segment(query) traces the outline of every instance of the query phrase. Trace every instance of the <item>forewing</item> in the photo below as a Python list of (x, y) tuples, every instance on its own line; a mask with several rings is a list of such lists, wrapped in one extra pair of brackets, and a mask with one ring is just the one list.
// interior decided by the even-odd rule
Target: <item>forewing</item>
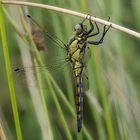
[(63, 70), (64, 66), (68, 64), (67, 57), (67, 45), (54, 34), (49, 32), (42, 26), (37, 23), (32, 17), (28, 17), (28, 22), (30, 23), (31, 27), (32, 34), (33, 40), (38, 50), (41, 51), (45, 52), (46, 53), (42, 53), (43, 57), (45, 61), (45, 65), (43, 66), (28, 66), (24, 67), (20, 66), (15, 68), (14, 71), (16, 73), (19, 75), (23, 75), (19, 73), (24, 73), (26, 71), (31, 71), (29, 70), (36, 68), (40, 70), (38, 71), (44, 71), (46, 69), (50, 70), (50, 72), (54, 72), (57, 73)]

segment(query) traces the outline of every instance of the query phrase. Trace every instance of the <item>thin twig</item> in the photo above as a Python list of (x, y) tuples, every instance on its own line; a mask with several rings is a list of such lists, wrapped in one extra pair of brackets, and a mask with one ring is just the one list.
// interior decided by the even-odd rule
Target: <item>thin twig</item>
[[(70, 10), (66, 9), (53, 6), (49, 5), (42, 4), (29, 2), (17, 1), (13, 1), (3, 0), (2, 3), (3, 4), (9, 4), (18, 5), (29, 6), (34, 7), (47, 9), (63, 13), (72, 15), (77, 16), (83, 18), (88, 18), (88, 20), (90, 16), (87, 16), (87, 14), (84, 14)], [(91, 20), (94, 21), (99, 22), (97, 23), (103, 24), (109, 26), (111, 25), (111, 27), (118, 30), (126, 33), (136, 37), (140, 39), (140, 33), (134, 31), (129, 29), (113, 23), (111, 22), (106, 21), (99, 18), (98, 18), (91, 16)]]

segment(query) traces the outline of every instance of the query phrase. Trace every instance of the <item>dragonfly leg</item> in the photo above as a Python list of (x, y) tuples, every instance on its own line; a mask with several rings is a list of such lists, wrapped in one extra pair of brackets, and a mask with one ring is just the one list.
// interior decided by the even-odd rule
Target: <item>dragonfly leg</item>
[[(87, 41), (88, 44), (97, 45), (101, 44), (103, 41), (106, 34), (110, 28), (111, 27), (111, 23), (110, 26), (106, 29), (107, 26), (105, 25), (104, 27), (102, 36), (100, 40), (98, 41)], [(98, 34), (100, 34), (98, 32), (100, 31), (98, 30), (98, 31), (97, 34), (96, 33), (94, 34), (88, 35), (87, 38), (97, 35)], [(110, 18), (110, 16), (108, 19), (109, 22)], [(99, 26), (95, 26), (97, 27)], [(99, 28), (96, 28), (98, 29), (99, 29)]]
[[(91, 22), (91, 18), (89, 21), (91, 26), (91, 28), (86, 35), (87, 35), (86, 38), (88, 38), (99, 34), (100, 32), (99, 28), (96, 22), (95, 23), (97, 31), (96, 33), (90, 34), (94, 29), (93, 23)], [(93, 25), (93, 30), (91, 30), (92, 28)]]
[(87, 17), (91, 15), (87, 14), (86, 18), (83, 19), (80, 24), (83, 24), (86, 20), (87, 19), (89, 18)]
[[(94, 25), (91, 20), (91, 16), (89, 15), (87, 15), (87, 17), (81, 22), (83, 25), (84, 22), (88, 17), (89, 16), (89, 20), (90, 28), (87, 32), (86, 35), (89, 35), (94, 29)], [(99, 29), (97, 24), (96, 23), (95, 21), (96, 28), (97, 26), (97, 30), (99, 33)]]
[(91, 20), (91, 15), (89, 18), (90, 29), (87, 31), (86, 35), (89, 35), (94, 29), (94, 25)]

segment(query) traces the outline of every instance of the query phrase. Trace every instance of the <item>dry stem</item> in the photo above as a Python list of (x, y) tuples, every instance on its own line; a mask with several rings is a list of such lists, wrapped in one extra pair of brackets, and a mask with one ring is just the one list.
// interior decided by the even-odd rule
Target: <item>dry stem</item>
[[(87, 14), (84, 14), (70, 10), (66, 9), (53, 6), (49, 5), (42, 4), (29, 2), (18, 1), (14, 1), (4, 0), (2, 2), (3, 4), (16, 5), (29, 6), (34, 7), (47, 9), (63, 13), (72, 15), (77, 16), (82, 18), (86, 18), (87, 16)], [(109, 26), (111, 25), (111, 27), (118, 30), (126, 33), (136, 37), (140, 39), (140, 33), (134, 31), (129, 29), (113, 23), (111, 22), (106, 21), (99, 18), (98, 18), (91, 16), (91, 20), (94, 21), (95, 21), (101, 24)], [(89, 15), (88, 18), (90, 17)]]

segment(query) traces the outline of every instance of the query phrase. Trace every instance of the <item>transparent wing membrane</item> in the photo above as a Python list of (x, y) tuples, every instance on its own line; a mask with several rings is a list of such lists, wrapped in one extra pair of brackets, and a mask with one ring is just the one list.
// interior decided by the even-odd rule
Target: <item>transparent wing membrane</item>
[[(52, 73), (60, 73), (67, 65), (69, 63), (67, 57), (67, 45), (65, 45), (65, 43), (54, 34), (53, 33), (49, 33), (44, 27), (38, 24), (36, 20), (35, 20), (29, 15), (27, 15), (29, 24), (30, 22), (31, 27), (32, 37), (35, 44), (38, 50), (43, 52), (42, 57), (43, 55), (44, 64), (46, 65), (42, 66), (26, 66), (22, 67), (22, 65), (18, 66), (14, 68), (14, 73), (17, 73), (18, 77), (21, 75), (24, 75), (21, 73), (25, 73), (25, 71), (30, 71), (34, 69), (38, 69), (41, 72), (47, 69), (48, 70)], [(22, 77), (23, 79), (23, 76)]]
[(49, 32), (48, 30), (44, 29), (44, 27), (38, 24), (36, 20), (31, 17), (31, 16), (28, 15), (26, 16), (30, 19), (29, 20), (33, 31), (35, 28), (38, 28), (40, 33), (42, 34), (45, 40), (45, 44), (46, 43), (50, 45), (46, 47), (48, 47), (52, 44), (56, 46), (55, 47), (57, 46), (59, 48), (63, 48), (66, 52), (66, 47), (67, 45), (60, 39), (54, 34)]

